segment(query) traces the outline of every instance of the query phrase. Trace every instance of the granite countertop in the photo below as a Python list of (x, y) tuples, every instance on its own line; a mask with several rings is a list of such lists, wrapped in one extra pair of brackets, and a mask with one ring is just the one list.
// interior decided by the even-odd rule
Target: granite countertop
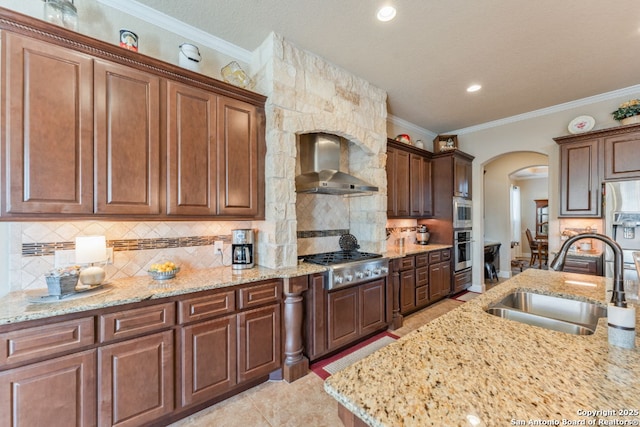
[(383, 256), (392, 259), (397, 258), (401, 258), (408, 255), (413, 255), (432, 251), (444, 249), (453, 247), (452, 245), (442, 244), (429, 244), (425, 245), (411, 244), (407, 244), (402, 248), (397, 246), (393, 246), (389, 245), (388, 251), (384, 253)]
[(138, 276), (124, 279), (112, 280), (101, 289), (86, 293), (87, 296), (77, 294), (74, 299), (43, 303), (31, 302), (48, 293), (43, 289), (12, 292), (0, 298), (0, 325), (38, 319), (143, 301), (163, 298), (196, 292), (221, 288), (276, 278), (290, 278), (325, 271), (326, 268), (318, 265), (303, 263), (295, 267), (275, 269), (257, 266), (251, 269), (235, 270), (230, 267), (225, 267), (197, 270), (184, 270), (179, 272), (175, 278), (166, 280), (154, 280), (149, 276)]
[[(609, 422), (620, 420), (640, 422), (640, 350), (609, 346), (607, 336), (607, 318), (600, 318), (595, 334), (587, 336), (572, 335), (527, 325), (486, 314), (485, 308), (516, 288), (584, 300), (595, 300), (605, 306), (610, 296), (605, 289), (611, 287), (611, 280), (600, 277), (533, 269), (529, 269), (440, 317), (327, 379), (324, 389), (340, 403), (371, 426), (489, 426), (530, 425), (529, 421), (550, 420), (559, 424), (532, 424), (537, 425), (563, 425), (562, 420), (592, 421), (596, 418)], [(585, 411), (611, 411), (594, 417), (586, 415)], [(621, 410), (630, 410), (633, 416), (610, 415)], [(636, 310), (636, 335), (640, 327)]]
[(574, 250), (569, 250), (567, 253), (568, 256), (586, 257), (593, 258), (598, 258), (602, 256), (603, 252), (600, 250), (595, 249), (590, 251), (585, 251), (578, 249)]

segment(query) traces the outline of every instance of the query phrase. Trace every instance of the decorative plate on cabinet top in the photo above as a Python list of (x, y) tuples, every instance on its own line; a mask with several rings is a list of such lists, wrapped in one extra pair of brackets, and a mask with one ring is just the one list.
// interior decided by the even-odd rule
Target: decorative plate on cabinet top
[(568, 126), (569, 133), (576, 134), (583, 133), (592, 130), (595, 124), (595, 120), (593, 117), (584, 115), (577, 117), (570, 122)]

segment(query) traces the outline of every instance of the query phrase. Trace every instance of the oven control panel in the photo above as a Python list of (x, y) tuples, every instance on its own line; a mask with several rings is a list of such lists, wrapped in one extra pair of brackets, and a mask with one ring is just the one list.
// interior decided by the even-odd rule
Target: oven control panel
[(327, 279), (325, 283), (325, 288), (329, 290), (366, 282), (382, 277), (386, 277), (389, 272), (389, 260), (386, 258), (378, 258), (370, 260), (347, 263), (334, 266), (329, 269)]

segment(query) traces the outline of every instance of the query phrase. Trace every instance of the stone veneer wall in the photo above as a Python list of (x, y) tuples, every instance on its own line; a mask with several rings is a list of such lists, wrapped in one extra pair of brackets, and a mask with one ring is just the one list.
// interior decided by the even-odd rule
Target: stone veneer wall
[[(266, 164), (266, 220), (256, 224), (260, 231), (258, 250), (261, 255), (261, 264), (270, 267), (296, 265), (299, 245), (297, 237), (298, 225), (326, 227), (325, 221), (314, 222), (297, 217), (296, 201), (298, 196), (305, 207), (298, 212), (305, 214), (326, 210), (333, 205), (341, 205), (326, 216), (348, 214), (348, 220), (335, 226), (345, 227), (358, 238), (362, 251), (381, 252), (385, 250), (386, 198), (386, 92), (309, 52), (302, 50), (273, 32), (254, 53), (252, 68), (260, 92), (268, 96), (266, 107), (266, 141), (267, 145)], [(348, 171), (381, 188), (378, 193), (366, 196), (344, 198), (339, 196), (295, 195), (295, 177), (299, 170), (296, 147), (297, 133), (324, 132), (337, 134), (349, 140)], [(304, 245), (304, 253), (325, 251), (319, 243)], [(315, 198), (318, 204), (325, 205), (318, 210), (310, 198)]]

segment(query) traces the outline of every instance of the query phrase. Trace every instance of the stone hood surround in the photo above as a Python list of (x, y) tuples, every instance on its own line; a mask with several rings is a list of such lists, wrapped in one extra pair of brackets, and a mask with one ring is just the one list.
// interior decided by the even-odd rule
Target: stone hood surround
[(259, 231), (258, 245), (259, 263), (270, 268), (293, 266), (297, 263), (297, 229), (295, 181), (296, 171), (296, 134), (311, 132), (325, 132), (340, 135), (356, 145), (349, 152), (349, 168), (364, 180), (378, 187), (380, 191), (372, 195), (345, 199), (337, 198), (330, 203), (348, 203), (349, 218), (347, 228), (358, 237), (361, 250), (382, 253), (386, 248), (385, 226), (386, 222), (386, 92), (309, 52), (305, 51), (272, 32), (254, 54), (251, 66), (258, 91), (268, 96), (266, 107), (266, 140), (267, 150), (265, 162), (265, 221), (253, 223)]

